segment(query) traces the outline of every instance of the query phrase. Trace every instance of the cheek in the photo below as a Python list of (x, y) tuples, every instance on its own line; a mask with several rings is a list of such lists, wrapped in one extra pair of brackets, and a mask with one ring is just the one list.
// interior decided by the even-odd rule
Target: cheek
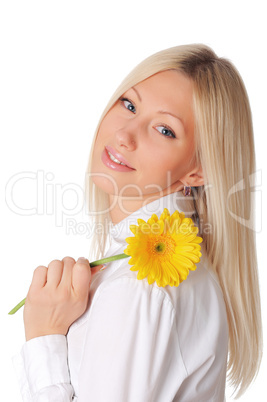
[(103, 119), (99, 127), (97, 136), (96, 137), (95, 145), (99, 145), (98, 144), (103, 142), (109, 135), (110, 127), (114, 126), (113, 125), (113, 121), (112, 116), (111, 114), (107, 114)]
[(105, 116), (102, 121), (99, 128), (99, 132), (101, 129), (101, 133), (105, 135), (105, 134), (108, 130), (110, 132), (115, 130), (118, 124), (118, 116), (115, 110), (111, 109)]
[(171, 145), (171, 143), (166, 149), (157, 147), (155, 150), (151, 149), (150, 156), (148, 153), (145, 163), (144, 170), (147, 174), (155, 177), (155, 173), (158, 177), (162, 177), (166, 176), (167, 172), (170, 172), (177, 178), (185, 173), (189, 167), (189, 164), (193, 154), (194, 148), (192, 143), (184, 143), (180, 142), (179, 144)]
[(146, 158), (145, 163), (142, 168), (139, 180), (140, 186), (145, 189), (145, 192), (154, 192), (163, 190), (177, 182), (190, 170), (190, 162), (194, 151), (194, 147), (192, 143), (186, 142), (181, 142), (163, 149), (162, 147), (159, 151), (158, 147), (154, 149), (150, 149), (150, 156)]

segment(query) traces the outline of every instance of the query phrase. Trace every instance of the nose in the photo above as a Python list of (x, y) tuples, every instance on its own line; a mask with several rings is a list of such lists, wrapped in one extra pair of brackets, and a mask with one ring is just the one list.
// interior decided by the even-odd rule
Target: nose
[(117, 130), (116, 135), (116, 141), (118, 146), (126, 148), (129, 151), (133, 151), (135, 150), (137, 146), (137, 142), (136, 133), (134, 127), (130, 127), (129, 124), (127, 127), (121, 128)]

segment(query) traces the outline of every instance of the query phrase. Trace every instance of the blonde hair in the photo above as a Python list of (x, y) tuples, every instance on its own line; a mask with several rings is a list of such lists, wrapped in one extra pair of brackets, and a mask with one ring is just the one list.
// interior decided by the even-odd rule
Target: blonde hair
[[(139, 64), (123, 81), (111, 98), (101, 117), (95, 133), (95, 138), (103, 117), (123, 93), (136, 84), (161, 71), (174, 69), (187, 75), (193, 81), (194, 91), (195, 141), (196, 146), (195, 153), (196, 163), (202, 167), (205, 179), (205, 186), (193, 188), (192, 206), (195, 218), (201, 219), (204, 229), (207, 223), (212, 228), (212, 232), (200, 232), (207, 255), (213, 270), (217, 273), (223, 293), (227, 311), (229, 330), (228, 378), (236, 393), (236, 397), (240, 397), (258, 373), (262, 355), (262, 338), (261, 315), (255, 237), (254, 218), (254, 200), (252, 191), (255, 174), (255, 155), (251, 111), (245, 87), (239, 73), (230, 61), (219, 57), (207, 46), (200, 44), (173, 47), (159, 52), (149, 57)], [(108, 195), (95, 186), (90, 176), (93, 142), (87, 169), (85, 181), (86, 196), (90, 211), (102, 211), (102, 213), (94, 216), (95, 222), (106, 226), (110, 220), (108, 210)], [(107, 244), (107, 233), (103, 230), (93, 238), (92, 246), (96, 259), (102, 255)]]

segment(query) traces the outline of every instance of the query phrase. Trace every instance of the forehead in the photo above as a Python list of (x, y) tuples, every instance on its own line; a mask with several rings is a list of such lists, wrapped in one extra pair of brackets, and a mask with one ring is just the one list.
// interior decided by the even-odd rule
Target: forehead
[(184, 94), (192, 95), (193, 89), (193, 85), (191, 79), (181, 72), (177, 70), (167, 70), (155, 74), (140, 82), (134, 86), (136, 88), (153, 91), (152, 92), (165, 94), (165, 92), (172, 93), (177, 93), (184, 92)]
[(183, 103), (185, 107), (191, 107), (193, 98), (193, 84), (190, 78), (184, 74), (176, 70), (167, 70), (155, 74), (133, 86), (130, 90), (136, 90), (140, 101), (146, 101), (152, 102), (156, 107), (159, 103), (163, 105), (176, 107), (180, 108)]
[(190, 78), (184, 74), (176, 70), (166, 70), (153, 75), (133, 86), (130, 90), (132, 91), (136, 91), (136, 95), (141, 97), (140, 101), (148, 107), (156, 108), (156, 111), (164, 109), (166, 111), (178, 114), (183, 120), (186, 123), (192, 120), (193, 116), (193, 84)]

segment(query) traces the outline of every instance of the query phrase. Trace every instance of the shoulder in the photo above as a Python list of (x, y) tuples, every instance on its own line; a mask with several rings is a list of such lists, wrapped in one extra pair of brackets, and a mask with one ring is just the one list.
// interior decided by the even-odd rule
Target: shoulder
[(156, 283), (149, 285), (147, 279), (141, 280), (137, 280), (137, 273), (130, 270), (131, 266), (128, 264), (128, 260), (121, 260), (110, 263), (112, 264), (105, 271), (96, 274), (90, 291), (91, 295), (91, 307), (101, 297), (111, 292), (116, 292), (117, 297), (129, 298), (134, 296), (135, 299), (144, 300), (155, 299), (160, 303), (164, 303), (173, 309), (171, 300), (168, 294), (162, 288), (157, 286)]
[(228, 329), (226, 309), (223, 294), (216, 273), (212, 271), (206, 258), (204, 258), (198, 265), (196, 271), (190, 273), (186, 281), (180, 284), (180, 292), (174, 295), (170, 293), (179, 318), (177, 321), (178, 329), (180, 325), (186, 325), (192, 328), (197, 328), (198, 332), (212, 333), (216, 330), (218, 333), (223, 330), (226, 333)]
[(228, 327), (226, 309), (223, 295), (217, 275), (212, 270), (204, 254), (195, 271), (191, 271), (187, 279), (177, 287), (159, 287), (155, 284), (149, 285), (146, 279), (142, 280), (136, 280), (136, 272), (130, 271), (126, 263), (119, 272), (105, 283), (101, 292), (109, 292), (113, 289), (118, 299), (124, 302), (141, 316), (147, 314), (145, 318), (159, 317), (169, 329), (176, 334), (185, 364), (188, 368), (193, 367), (198, 355), (200, 365), (205, 361), (210, 359), (215, 360), (219, 359), (224, 362), (227, 355), (228, 345)]
[(92, 308), (97, 301), (105, 296), (109, 297), (109, 293), (115, 293), (115, 298), (120, 298), (124, 300), (131, 299), (138, 300), (140, 308), (142, 305), (141, 301), (154, 302), (160, 306), (170, 310), (179, 317), (179, 322), (183, 323), (185, 317), (188, 323), (190, 318), (195, 319), (197, 315), (210, 317), (214, 315), (220, 318), (226, 318), (225, 306), (222, 292), (216, 274), (212, 272), (205, 257), (197, 265), (197, 269), (189, 274), (188, 278), (177, 287), (159, 287), (156, 283), (149, 285), (146, 278), (142, 280), (137, 280), (136, 276), (136, 272), (131, 271), (127, 261), (123, 261), (118, 269), (114, 270), (110, 275), (107, 268), (106, 276), (99, 272), (99, 280), (102, 275), (103, 280), (100, 279), (92, 293), (91, 304)]
[(137, 314), (140, 317), (145, 317), (149, 320), (158, 316), (163, 316), (168, 317), (171, 326), (174, 320), (176, 312), (172, 302), (168, 294), (161, 288), (154, 284), (150, 286), (146, 280), (137, 280), (136, 274), (128, 269), (129, 272), (120, 275), (103, 282), (96, 292), (92, 301), (90, 308), (94, 308), (98, 304), (108, 303), (111, 308), (117, 308), (129, 311), (129, 315), (133, 315)]

